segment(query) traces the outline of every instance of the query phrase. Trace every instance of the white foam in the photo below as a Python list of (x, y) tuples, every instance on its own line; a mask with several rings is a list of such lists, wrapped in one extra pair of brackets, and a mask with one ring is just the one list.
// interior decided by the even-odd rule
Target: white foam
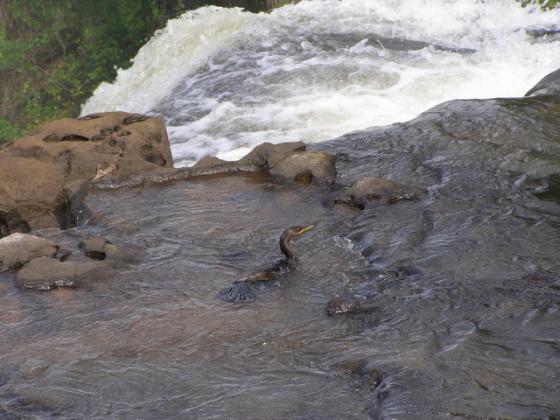
[(82, 108), (82, 115), (96, 112), (122, 110), (144, 113), (149, 112), (152, 107), (172, 92), (173, 88), (188, 74), (202, 64), (212, 55), (232, 42), (236, 33), (246, 25), (251, 16), (238, 9), (225, 9), (214, 7), (207, 7), (185, 14), (179, 18), (170, 20), (164, 29), (156, 33), (138, 53), (129, 69), (119, 70), (115, 83), (102, 83)]
[[(207, 153), (230, 159), (237, 158), (260, 142), (302, 141), (311, 142), (329, 139), (353, 130), (410, 119), (433, 105), (451, 99), (520, 96), (548, 73), (560, 67), (560, 39), (536, 39), (527, 34), (527, 29), (556, 28), (560, 27), (560, 10), (542, 12), (534, 6), (522, 8), (516, 0), (471, 1), (457, 0), (305, 0), (297, 4), (280, 8), (269, 14), (252, 14), (235, 9), (203, 8), (170, 22), (166, 28), (142, 48), (130, 69), (120, 71), (115, 83), (102, 85), (84, 107), (83, 113), (120, 109), (135, 112), (149, 112), (163, 116), (167, 122), (176, 165), (189, 165)], [(390, 41), (376, 39), (376, 34), (388, 38), (401, 38), (435, 44), (418, 50), (400, 51), (391, 47)], [(475, 50), (470, 55), (457, 49)]]

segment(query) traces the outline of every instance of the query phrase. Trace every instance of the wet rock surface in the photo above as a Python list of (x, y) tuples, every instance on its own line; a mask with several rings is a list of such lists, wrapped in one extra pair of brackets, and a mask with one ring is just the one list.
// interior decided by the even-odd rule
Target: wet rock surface
[(370, 391), (374, 391), (380, 384), (383, 379), (383, 373), (374, 367), (365, 359), (361, 359), (359, 360), (352, 360), (341, 362), (333, 367), (334, 371), (349, 375), (353, 377), (358, 381), (360, 385), (367, 387)]
[(0, 149), (0, 217), (1, 233), (5, 235), (27, 226), (34, 228), (57, 226), (63, 228), (73, 225), (74, 221), (70, 210), (72, 198), (65, 190), (66, 184), (80, 180), (98, 179), (108, 175), (127, 175), (148, 172), (164, 167), (172, 167), (172, 158), (165, 127), (159, 118), (141, 117), (120, 112), (93, 115), (78, 119), (64, 119), (44, 124), (31, 132), (27, 136), (4, 145)]
[(372, 176), (366, 176), (355, 181), (346, 191), (339, 193), (337, 197), (333, 200), (334, 204), (342, 204), (360, 209), (364, 209), (368, 204), (377, 203), (388, 205), (396, 204), (400, 201), (405, 201), (414, 200), (425, 195), (425, 192), (418, 188), (407, 186), (383, 179)]
[(547, 75), (525, 94), (525, 96), (553, 95), (560, 95), (560, 69)]
[(269, 170), (277, 166), (282, 161), (297, 152), (304, 152), (306, 149), (306, 145), (302, 142), (291, 142), (287, 143), (277, 144), (264, 143), (257, 146), (249, 153), (246, 156), (239, 160), (239, 164), (251, 164), (264, 169)]
[(307, 146), (302, 142), (293, 142), (277, 144), (273, 144), (265, 142), (257, 146), (245, 156), (237, 161), (228, 161), (217, 158), (213, 156), (205, 156), (194, 165), (192, 169), (207, 169), (217, 167), (223, 167), (227, 166), (236, 167), (243, 167), (252, 166), (258, 168), (263, 171), (267, 171), (273, 168), (285, 159), (296, 152), (304, 152)]
[(0, 239), (0, 272), (4, 271), (17, 269), (34, 259), (40, 257), (53, 257), (58, 253), (59, 248), (55, 243), (43, 238), (28, 234), (19, 233), (15, 233)]
[(249, 153), (238, 161), (226, 161), (210, 156), (206, 156), (194, 165), (193, 169), (228, 168), (238, 168), (254, 167), (282, 182), (287, 182), (305, 186), (312, 183), (323, 186), (333, 187), (336, 180), (336, 157), (326, 152), (307, 152), (305, 143), (300, 142), (276, 144), (264, 143), (256, 147)]
[(302, 185), (308, 185), (312, 183), (330, 187), (334, 186), (336, 178), (336, 156), (323, 152), (297, 152), (285, 158), (270, 170), (271, 175), (282, 179), (286, 179), (294, 183)]
[[(0, 404), (27, 390), (49, 389), (60, 415), (82, 412), (95, 417), (129, 415), (131, 408), (169, 418), (179, 412), (198, 417), (224, 416), (246, 418), (248, 413), (279, 418), (345, 416), (357, 418), (544, 417), (557, 413), (560, 280), (558, 223), (560, 212), (556, 179), (560, 173), (560, 101), (551, 95), (513, 99), (455, 101), (437, 106), (409, 122), (357, 132), (329, 142), (308, 146), (307, 153), (325, 152), (336, 157), (337, 184), (350, 187), (331, 192), (312, 183), (305, 189), (273, 177), (204, 177), (191, 182), (162, 183), (158, 188), (93, 189), (83, 200), (94, 216), (88, 225), (60, 233), (59, 244), (71, 250), (83, 238), (108, 237), (114, 244), (104, 244), (105, 262), (47, 259), (63, 285), (88, 284), (87, 288), (26, 294), (12, 287), (12, 274), (0, 275), (2, 352), (13, 365), (22, 365), (32, 357), (49, 355), (34, 384), (15, 374), (7, 374), (0, 392)], [(278, 256), (278, 234), (289, 225), (317, 223), (317, 228), (293, 247), (301, 263), (283, 281), (259, 291), (259, 299), (239, 310), (216, 299), (217, 292), (245, 273)], [(64, 274), (68, 263), (109, 264), (121, 252), (137, 261), (118, 266), (119, 279), (95, 270), (76, 277)], [(244, 162), (244, 167), (270, 171), (301, 151), (286, 145), (286, 158), (271, 158), (271, 145)], [(171, 180), (231, 165), (211, 158), (193, 169), (156, 175)], [(358, 203), (363, 211), (342, 212), (331, 207), (332, 197)], [(28, 276), (27, 284), (54, 288), (56, 280)], [(34, 260), (17, 273), (20, 285), (29, 266), (38, 272), (43, 264)], [(83, 393), (66, 390), (68, 379)], [(224, 383), (232, 384), (242, 393), (233, 393)]]
[(100, 260), (104, 260), (106, 256), (106, 245), (112, 245), (110, 241), (103, 237), (94, 237), (80, 241), (79, 246), (80, 250), (85, 254), (84, 255), (93, 259)]
[(280, 182), (305, 186), (312, 183), (323, 186), (333, 187), (336, 180), (336, 157), (326, 152), (305, 152), (306, 146), (301, 142), (275, 144), (264, 143), (256, 147), (244, 157), (237, 161), (227, 161), (207, 155), (191, 167), (175, 169), (162, 169), (146, 175), (124, 176), (126, 177), (110, 176), (92, 183), (91, 188), (97, 190), (106, 190), (122, 188), (133, 188), (166, 183), (182, 180), (194, 180), (218, 176), (244, 175), (255, 176), (272, 176)]
[(62, 262), (58, 260), (46, 257), (41, 257), (33, 260), (17, 272), (15, 283), (17, 287), (24, 289), (34, 289), (42, 291), (46, 291), (60, 287), (68, 287), (73, 288), (78, 286), (89, 280), (100, 279), (105, 278), (100, 273), (106, 266), (98, 262)]
[(332, 316), (346, 314), (367, 314), (382, 310), (377, 303), (378, 302), (365, 300), (354, 298), (350, 298), (334, 297), (327, 304), (325, 310), (328, 316)]

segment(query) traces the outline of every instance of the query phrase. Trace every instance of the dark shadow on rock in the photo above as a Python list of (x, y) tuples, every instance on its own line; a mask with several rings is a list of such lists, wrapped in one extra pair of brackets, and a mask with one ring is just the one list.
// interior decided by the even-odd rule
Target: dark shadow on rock
[(532, 88), (524, 96), (531, 96), (554, 95), (560, 95), (560, 69), (559, 69), (549, 74), (542, 79)]

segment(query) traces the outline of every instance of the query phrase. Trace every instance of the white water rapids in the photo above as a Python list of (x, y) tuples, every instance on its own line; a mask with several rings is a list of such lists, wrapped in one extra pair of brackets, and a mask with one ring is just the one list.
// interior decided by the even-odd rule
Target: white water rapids
[[(259, 143), (301, 140), (307, 142), (327, 140), (351, 131), (410, 119), (434, 105), (450, 99), (521, 96), (546, 74), (560, 67), (560, 9), (544, 12), (533, 6), (523, 8), (514, 0), (306, 0), (268, 13), (253, 14), (236, 9), (208, 7), (189, 12), (171, 21), (141, 49), (129, 69), (119, 71), (114, 84), (103, 83), (83, 107), (82, 114), (116, 110), (145, 113), (161, 116), (167, 124), (176, 166), (189, 165), (208, 153), (227, 159), (238, 158)], [(546, 36), (534, 36), (539, 31), (550, 31)]]

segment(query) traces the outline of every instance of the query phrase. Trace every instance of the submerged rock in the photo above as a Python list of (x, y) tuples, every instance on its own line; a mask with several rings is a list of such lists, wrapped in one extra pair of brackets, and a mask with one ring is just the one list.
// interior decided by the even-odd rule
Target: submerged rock
[(362, 209), (372, 202), (377, 202), (388, 205), (398, 203), (396, 202), (407, 200), (413, 200), (425, 193), (420, 189), (403, 185), (395, 182), (372, 176), (365, 176), (354, 182), (350, 188), (334, 199), (334, 204), (343, 204)]
[(554, 95), (560, 94), (560, 69), (559, 69), (549, 74), (542, 79), (532, 88), (524, 95), (526, 96)]
[(136, 263), (142, 261), (142, 253), (144, 252), (144, 248), (140, 246), (136, 245), (116, 245), (110, 243), (106, 244), (104, 249), (106, 255), (106, 259), (112, 262), (132, 263)]
[(0, 272), (10, 270), (17, 269), (34, 259), (40, 257), (53, 257), (57, 254), (59, 247), (49, 240), (33, 235), (21, 233), (14, 233), (0, 240)]
[(362, 300), (353, 298), (347, 298), (333, 297), (327, 304), (325, 309), (328, 316), (332, 316), (344, 314), (371, 313), (375, 312), (379, 310), (379, 306), (374, 302), (366, 300)]
[(106, 246), (112, 243), (103, 237), (94, 237), (80, 241), (79, 248), (83, 251), (84, 255), (93, 259), (100, 260), (104, 260), (106, 256)]
[(70, 209), (73, 188), (65, 190), (65, 186), (78, 180), (98, 179), (110, 175), (127, 175), (145, 173), (164, 167), (172, 167), (172, 156), (164, 124), (160, 119), (144, 116), (132, 115), (122, 112), (114, 112), (92, 115), (79, 119), (63, 119), (41, 125), (24, 137), (0, 147), (0, 235), (4, 236), (14, 231), (25, 228), (56, 227), (66, 228), (74, 223)]
[(46, 257), (41, 257), (33, 260), (17, 272), (15, 283), (17, 287), (29, 289), (33, 289), (45, 291), (60, 287), (76, 287), (82, 282), (95, 278), (99, 274), (102, 269), (107, 266), (100, 262), (62, 262), (58, 260)]
[(368, 361), (364, 359), (360, 359), (358, 360), (350, 360), (342, 362), (334, 366), (334, 370), (352, 376), (358, 380), (361, 385), (367, 387), (372, 391), (379, 386), (383, 379), (383, 375), (380, 370), (370, 365)]

